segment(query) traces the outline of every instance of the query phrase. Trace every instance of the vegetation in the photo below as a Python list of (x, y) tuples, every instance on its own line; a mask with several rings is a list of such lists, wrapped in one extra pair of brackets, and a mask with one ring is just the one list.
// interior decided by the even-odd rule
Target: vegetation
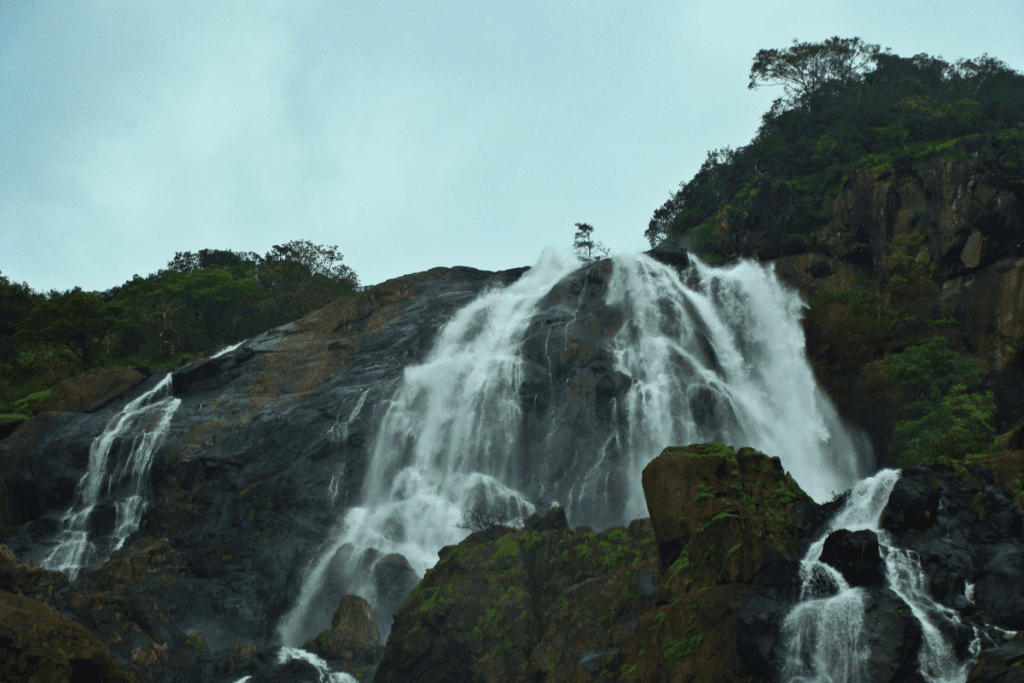
[(954, 140), (968, 134), (991, 133), (1000, 138), (1006, 150), (1004, 169), (1007, 182), (1024, 188), (1020, 155), (1024, 140), (1024, 77), (999, 60), (984, 55), (976, 60), (959, 60), (953, 65), (922, 53), (907, 59), (859, 40), (834, 38), (819, 44), (799, 43), (785, 51), (761, 49), (755, 57), (749, 88), (776, 82), (786, 86), (787, 97), (775, 100), (751, 143), (733, 151), (728, 147), (710, 152), (700, 170), (654, 213), (645, 235), (653, 246), (669, 235), (691, 234), (711, 244), (715, 217), (733, 211), (762, 181), (783, 181), (804, 194), (818, 196), (860, 168), (886, 166), (904, 170), (937, 150), (949, 154)]
[(54, 290), (45, 295), (0, 276), (0, 415), (32, 415), (34, 402), (59, 383), (91, 368), (114, 365), (170, 369), (189, 357), (207, 353), (298, 318), (357, 289), (358, 277), (344, 264), (336, 247), (317, 246), (304, 239), (274, 246), (266, 255), (222, 250), (176, 253), (166, 268), (144, 278), (137, 275), (123, 285), (104, 292), (85, 292), (79, 287), (63, 292)]
[(480, 500), (469, 513), (464, 516), (464, 525), (456, 525), (456, 528), (466, 529), (476, 532), (485, 531), (497, 527), (512, 526), (512, 528), (522, 528), (522, 520), (511, 522), (509, 516), (500, 514), (494, 506), (488, 506), (484, 500)]
[(609, 252), (600, 242), (594, 242), (591, 235), (594, 229), (591, 225), (584, 223), (576, 223), (577, 231), (574, 242), (574, 249), (580, 257), (591, 261), (599, 255), (605, 258)]

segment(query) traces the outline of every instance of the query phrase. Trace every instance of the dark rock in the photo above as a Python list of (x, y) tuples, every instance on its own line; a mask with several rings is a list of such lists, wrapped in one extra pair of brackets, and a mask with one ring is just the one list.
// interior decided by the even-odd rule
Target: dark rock
[(82, 681), (101, 683), (129, 683), (134, 680), (135, 670), (120, 663), (94, 635), (77, 623), (34, 599), (0, 590), (0, 652), (0, 679), (13, 683), (31, 683), (41, 681), (60, 683)]
[(617, 667), (620, 652), (618, 648), (614, 648), (604, 651), (590, 651), (584, 654), (576, 664), (585, 671), (592, 674), (598, 673), (601, 669), (606, 667), (613, 670), (619, 668)]
[(690, 264), (688, 250), (682, 238), (672, 236), (663, 240), (655, 247), (646, 253), (652, 258), (660, 262), (678, 269), (687, 268)]
[(765, 552), (765, 561), (760, 571), (756, 574), (737, 611), (738, 622), (737, 645), (742, 666), (741, 671), (742, 676), (752, 676), (757, 680), (780, 680), (785, 655), (782, 626), (786, 616), (799, 599), (801, 587), (799, 561), (770, 549)]
[(564, 509), (561, 507), (553, 507), (543, 516), (535, 514), (524, 520), (524, 528), (528, 530), (535, 531), (555, 530), (557, 531), (569, 529)]
[(19, 426), (25, 422), (27, 418), (0, 418), (0, 440), (4, 439), (11, 435)]
[(975, 591), (975, 599), (978, 609), (990, 616), (995, 624), (1007, 630), (1024, 630), (1024, 544), (1017, 542), (1000, 544), (993, 549), (987, 562), (979, 569)]
[(967, 683), (1024, 683), (1024, 633), (1017, 633), (1008, 641), (982, 652), (972, 667), (968, 670)]
[(902, 681), (919, 672), (918, 656), (922, 640), (922, 628), (909, 606), (893, 591), (887, 587), (876, 587), (866, 591), (864, 599), (864, 629), (861, 634), (865, 644), (871, 654), (862, 671), (862, 681)]
[(910, 529), (923, 530), (930, 528), (934, 522), (939, 502), (939, 490), (933, 476), (920, 466), (912, 466), (903, 469), (902, 475), (892, 490), (888, 503), (884, 509), (880, 521), (881, 527), (895, 533), (900, 533)]
[(456, 546), (443, 548), (438, 561), (400, 607), (377, 671), (377, 681), (438, 680), (567, 680), (578, 669), (582, 672), (620, 666), (621, 648), (637, 631), (639, 618), (652, 607), (658, 587), (653, 581), (659, 574), (652, 536), (633, 537), (622, 527), (613, 527), (598, 534), (582, 528), (566, 529), (557, 507), (532, 523), (548, 520), (549, 528), (518, 529), (498, 528), (472, 534)]
[(339, 606), (332, 616), (330, 628), (320, 633), (317, 637), (306, 642), (303, 647), (328, 661), (349, 671), (374, 664), (379, 660), (381, 646), (379, 634), (373, 619), (370, 606), (363, 598), (355, 595), (346, 595), (341, 600)]
[(885, 582), (886, 572), (885, 564), (880, 554), (877, 536), (873, 531), (865, 530), (854, 532), (843, 529), (831, 533), (825, 541), (819, 561), (831, 566), (840, 572), (850, 586), (866, 586)]

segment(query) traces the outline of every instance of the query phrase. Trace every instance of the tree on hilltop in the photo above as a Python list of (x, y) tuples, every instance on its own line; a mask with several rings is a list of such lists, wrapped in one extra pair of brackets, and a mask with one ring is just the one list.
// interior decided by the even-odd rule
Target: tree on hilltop
[(862, 42), (860, 38), (842, 39), (837, 36), (819, 44), (799, 43), (793, 38), (794, 46), (784, 51), (770, 49), (757, 51), (751, 71), (748, 89), (755, 89), (761, 85), (784, 85), (790, 104), (800, 100), (829, 82), (848, 83), (863, 73), (864, 67), (873, 62), (880, 51), (880, 46)]
[(578, 229), (575, 237), (574, 248), (579, 256), (586, 259), (591, 260), (595, 258), (594, 253), (604, 256), (608, 256), (608, 249), (598, 242), (594, 242), (591, 236), (594, 228), (588, 224), (584, 223), (576, 223), (575, 225)]

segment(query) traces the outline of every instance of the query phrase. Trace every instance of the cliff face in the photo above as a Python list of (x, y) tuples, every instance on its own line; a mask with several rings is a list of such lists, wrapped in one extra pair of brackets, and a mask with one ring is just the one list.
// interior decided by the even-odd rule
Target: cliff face
[[(811, 197), (786, 182), (763, 180), (741, 202), (720, 214), (712, 233), (702, 240), (688, 234), (681, 242), (714, 259), (753, 258), (774, 263), (778, 275), (811, 302), (818, 290), (864, 291), (889, 280), (894, 273), (887, 260), (905, 253), (928, 278), (934, 290), (910, 301), (885, 301), (901, 312), (922, 314), (930, 320), (955, 319), (952, 346), (975, 357), (982, 372), (984, 388), (995, 390), (998, 410), (994, 427), (1001, 434), (1024, 417), (1024, 360), (1012, 352), (1024, 329), (1024, 189), (1019, 144), (986, 134), (961, 138), (915, 164), (861, 170), (826, 195)], [(871, 358), (851, 358), (851, 338), (862, 332), (846, 326), (836, 305), (810, 310), (804, 320), (810, 358), (818, 378), (845, 415), (869, 431), (877, 453), (884, 453), (891, 424), (870, 423), (868, 416), (879, 399), (850, 385), (870, 381), (866, 374), (856, 375)], [(922, 327), (897, 326), (883, 341), (891, 348), (899, 348), (922, 338)], [(920, 262), (917, 249), (903, 249), (900, 241), (918, 235), (925, 238)], [(859, 364), (853, 377), (849, 366)], [(881, 344), (870, 350), (877, 356)]]

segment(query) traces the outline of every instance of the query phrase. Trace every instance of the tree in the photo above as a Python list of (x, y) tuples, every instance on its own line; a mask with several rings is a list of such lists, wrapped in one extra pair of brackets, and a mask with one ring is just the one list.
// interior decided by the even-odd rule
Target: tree
[[(468, 523), (464, 525), (456, 525), (457, 528), (467, 529), (475, 532), (486, 531), (492, 528), (506, 526), (510, 520), (507, 516), (499, 514), (494, 507), (488, 506), (481, 499), (465, 517), (464, 521)], [(517, 527), (522, 527), (522, 519), (513, 525)]]
[(29, 316), (34, 304), (41, 300), (45, 299), (45, 296), (32, 290), (27, 283), (13, 283), (7, 278), (0, 274), (0, 364), (11, 362), (17, 357), (18, 347), (13, 340), (13, 336), (22, 322)]
[(591, 237), (594, 228), (588, 224), (584, 223), (576, 223), (575, 225), (578, 229), (575, 237), (574, 248), (580, 257), (590, 260), (594, 258), (593, 254), (597, 253), (607, 257), (608, 251), (601, 243), (593, 241)]
[(307, 240), (293, 240), (283, 245), (275, 245), (266, 257), (266, 262), (278, 262), (282, 260), (292, 260), (306, 266), (312, 274), (322, 275), (332, 280), (347, 280), (352, 282), (354, 287), (358, 287), (358, 277), (352, 269), (341, 263), (343, 257), (337, 250), (337, 246), (330, 246), (316, 245)]
[(850, 83), (879, 54), (880, 46), (863, 43), (859, 38), (845, 39), (834, 37), (822, 43), (798, 43), (794, 37), (794, 46), (783, 51), (773, 49), (757, 51), (751, 71), (748, 89), (755, 89), (761, 85), (784, 85), (791, 104), (812, 93), (828, 82)]
[(82, 291), (80, 287), (64, 293), (52, 292), (48, 299), (39, 301), (14, 335), (14, 342), (31, 344), (48, 343), (68, 349), (81, 361), (83, 369), (90, 369), (98, 359), (100, 348), (109, 335), (115, 330), (125, 313), (121, 304), (104, 302), (97, 294)]

